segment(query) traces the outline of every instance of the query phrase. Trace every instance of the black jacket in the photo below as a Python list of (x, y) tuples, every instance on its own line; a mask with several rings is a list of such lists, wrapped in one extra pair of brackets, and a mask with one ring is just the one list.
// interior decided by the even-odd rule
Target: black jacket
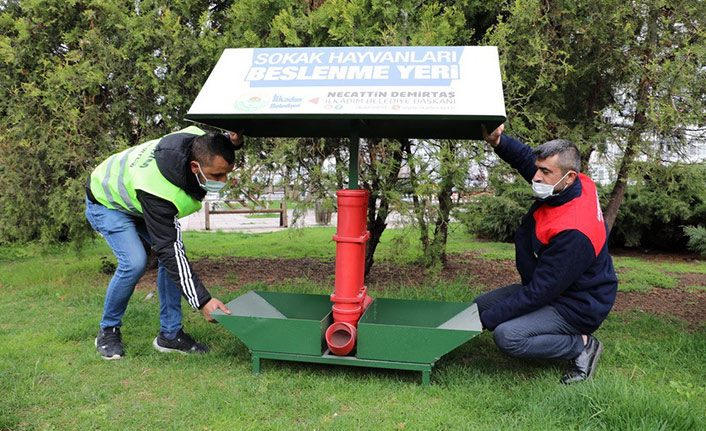
[[(617, 280), (607, 246), (608, 230), (602, 216), (595, 185), (587, 176), (580, 174), (578, 180), (559, 194), (543, 200), (537, 200), (524, 217), (515, 237), (516, 265), (524, 286), (514, 294), (483, 312), (480, 317), (485, 327), (492, 330), (499, 324), (549, 305), (555, 307), (565, 320), (575, 328), (585, 334), (593, 333), (607, 316), (615, 300), (617, 289)], [(514, 138), (502, 134), (500, 143), (495, 149), (496, 153), (518, 171), (530, 183), (536, 171), (535, 158), (531, 149)]]
[[(182, 236), (181, 227), (178, 220), (178, 210), (173, 203), (138, 189), (137, 198), (142, 206), (144, 222), (151, 241), (152, 248), (161, 264), (166, 270), (174, 284), (180, 288), (188, 303), (194, 308), (202, 308), (212, 297), (197, 275), (186, 257)], [(192, 144), (197, 135), (186, 133), (176, 133), (162, 137), (155, 150), (155, 157), (158, 168), (165, 178), (188, 193), (192, 198), (201, 201), (207, 193), (199, 185), (189, 166)], [(92, 202), (97, 203), (90, 190), (90, 183), (87, 183), (87, 196)]]

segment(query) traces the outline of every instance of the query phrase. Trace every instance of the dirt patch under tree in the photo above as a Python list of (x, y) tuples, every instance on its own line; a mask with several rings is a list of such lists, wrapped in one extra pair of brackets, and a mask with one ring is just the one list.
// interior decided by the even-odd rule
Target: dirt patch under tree
[[(217, 259), (204, 258), (192, 262), (194, 269), (206, 286), (219, 285), (235, 291), (251, 283), (273, 283), (280, 284), (302, 280), (313, 281), (333, 286), (335, 263), (333, 259), (297, 258), (299, 259), (226, 257)], [(448, 281), (467, 279), (472, 286), (482, 286), (486, 290), (520, 281), (513, 260), (483, 260), (476, 252), (450, 255), (445, 269), (430, 275), (427, 269), (419, 265), (399, 265), (387, 262), (376, 262), (367, 280), (367, 285), (371, 287), (405, 284), (415, 286), (431, 283), (435, 277)], [(687, 273), (675, 275), (679, 282), (675, 289), (656, 289), (643, 293), (619, 291), (613, 311), (620, 312), (634, 309), (658, 315), (672, 315), (688, 322), (691, 330), (695, 329), (706, 323), (706, 290), (694, 289), (694, 286), (706, 287), (706, 274)], [(648, 255), (647, 260), (658, 262), (694, 261), (696, 256)], [(153, 289), (157, 274), (156, 268), (146, 272), (137, 288)]]

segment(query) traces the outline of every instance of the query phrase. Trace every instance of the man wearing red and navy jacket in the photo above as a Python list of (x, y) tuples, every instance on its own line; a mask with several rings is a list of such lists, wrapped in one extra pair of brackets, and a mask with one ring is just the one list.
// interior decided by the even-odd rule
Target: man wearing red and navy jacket
[(484, 129), (484, 139), (489, 142), (498, 156), (516, 169), (532, 186), (537, 199), (523, 218), (515, 237), (516, 264), (522, 283), (503, 287), (479, 296), (474, 300), (478, 305), (481, 322), (485, 328), (492, 331), (497, 346), (510, 356), (533, 358), (561, 358), (570, 360), (569, 369), (560, 381), (567, 384), (587, 379), (592, 376), (603, 349), (602, 343), (592, 336), (607, 316), (615, 300), (617, 289), (617, 279), (607, 246), (608, 228), (603, 218), (595, 183), (580, 171), (580, 153), (573, 143), (563, 140), (549, 141), (533, 149), (513, 138), (502, 134), (504, 125), (489, 134)]

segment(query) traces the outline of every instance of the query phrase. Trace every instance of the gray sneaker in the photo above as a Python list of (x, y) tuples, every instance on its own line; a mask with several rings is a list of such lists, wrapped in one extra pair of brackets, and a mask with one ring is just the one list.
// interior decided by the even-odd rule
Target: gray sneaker
[(598, 360), (602, 354), (603, 348), (603, 344), (592, 335), (588, 335), (588, 341), (584, 349), (578, 357), (569, 361), (569, 368), (561, 380), (562, 383), (567, 384), (575, 383), (581, 381), (586, 380), (591, 378), (595, 372)]
[(120, 329), (116, 327), (110, 327), (101, 330), (96, 338), (94, 343), (97, 349), (98, 353), (100, 353), (102, 358), (106, 360), (113, 360), (122, 358), (124, 354), (123, 346), (122, 345)]
[(180, 329), (177, 335), (174, 339), (170, 340), (163, 336), (163, 333), (160, 332), (153, 342), (153, 347), (157, 350), (164, 353), (177, 352), (185, 354), (190, 353), (207, 353), (210, 349), (205, 345), (197, 342), (190, 336), (181, 329)]

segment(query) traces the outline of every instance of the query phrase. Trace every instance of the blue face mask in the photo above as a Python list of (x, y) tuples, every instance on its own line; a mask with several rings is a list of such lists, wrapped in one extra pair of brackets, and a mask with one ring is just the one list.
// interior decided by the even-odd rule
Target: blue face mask
[(201, 174), (205, 178), (205, 183), (202, 183), (199, 178), (198, 174), (194, 174), (200, 187), (208, 192), (219, 193), (226, 185), (226, 183), (208, 179), (205, 175), (201, 169), (200, 165), (197, 161), (197, 165)]

